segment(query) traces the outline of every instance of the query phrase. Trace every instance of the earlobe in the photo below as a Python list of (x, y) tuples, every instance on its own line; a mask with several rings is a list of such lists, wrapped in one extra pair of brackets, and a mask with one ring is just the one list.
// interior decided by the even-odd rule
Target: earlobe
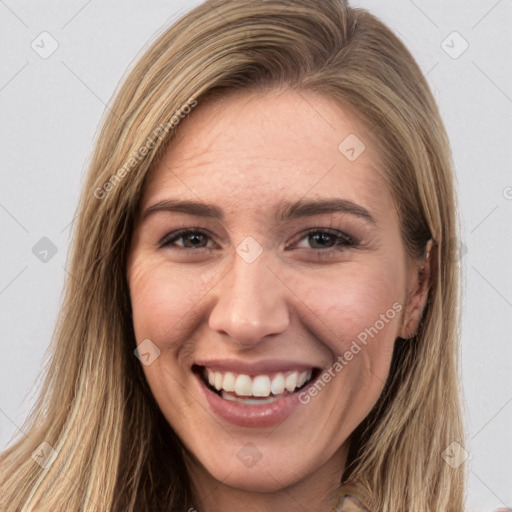
[(400, 338), (409, 339), (414, 337), (417, 332), (427, 301), (431, 283), (432, 265), (432, 261), (431, 252), (434, 240), (430, 239), (427, 244), (424, 258), (414, 264), (414, 268), (409, 285), (409, 289), (402, 327), (399, 334)]

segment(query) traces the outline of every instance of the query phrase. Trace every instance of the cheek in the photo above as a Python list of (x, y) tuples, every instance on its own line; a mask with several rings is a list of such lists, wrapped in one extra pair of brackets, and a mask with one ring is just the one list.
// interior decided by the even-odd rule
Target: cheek
[(208, 277), (206, 273), (193, 269), (179, 269), (167, 262), (146, 260), (135, 263), (129, 278), (134, 328), (137, 340), (149, 338), (159, 345), (161, 349), (172, 346), (175, 340), (180, 338), (179, 333), (186, 329), (187, 324), (194, 316), (194, 312), (213, 285), (212, 281), (214, 276)]
[(160, 349), (160, 355), (149, 365), (142, 366), (148, 384), (154, 397), (171, 426), (179, 424), (182, 418), (177, 411), (195, 405), (192, 396), (186, 393), (176, 395), (173, 390), (179, 385), (185, 385), (187, 377), (179, 363), (188, 340), (192, 338), (194, 325), (197, 320), (197, 311), (202, 299), (213, 285), (202, 272), (180, 269), (161, 258), (141, 257), (135, 260), (128, 277), (133, 316), (133, 323), (137, 344), (148, 338)]
[(296, 286), (301, 288), (301, 294), (308, 309), (314, 312), (317, 318), (326, 328), (322, 340), (336, 356), (342, 356), (353, 372), (359, 372), (361, 378), (369, 379), (372, 375), (382, 380), (386, 378), (391, 360), (395, 341), (398, 336), (402, 307), (400, 303), (401, 293), (401, 281), (398, 272), (393, 273), (393, 268), (386, 270), (380, 265), (354, 266), (353, 270), (347, 267), (341, 270), (319, 278), (296, 280)]

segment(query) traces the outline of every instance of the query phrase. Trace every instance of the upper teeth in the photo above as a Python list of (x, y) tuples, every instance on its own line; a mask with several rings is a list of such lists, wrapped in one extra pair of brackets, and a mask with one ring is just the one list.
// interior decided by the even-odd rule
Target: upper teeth
[(285, 390), (292, 392), (311, 378), (312, 374), (312, 370), (286, 372), (286, 373), (279, 372), (275, 376), (261, 375), (254, 377), (244, 374), (235, 374), (231, 372), (219, 372), (206, 368), (206, 371), (209, 384), (217, 389), (235, 393), (240, 396), (246, 396), (267, 397), (271, 394), (276, 395), (283, 393)]

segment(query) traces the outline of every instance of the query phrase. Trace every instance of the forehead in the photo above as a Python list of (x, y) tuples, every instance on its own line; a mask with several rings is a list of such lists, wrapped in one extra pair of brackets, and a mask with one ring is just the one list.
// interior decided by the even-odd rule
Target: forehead
[[(171, 196), (224, 204), (227, 211), (232, 207), (233, 213), (241, 207), (265, 210), (285, 197), (291, 200), (335, 195), (365, 204), (374, 210), (387, 209), (392, 205), (382, 172), (379, 154), (364, 125), (351, 111), (332, 99), (315, 93), (288, 89), (280, 92), (264, 93), (237, 93), (204, 105), (199, 104), (190, 116), (185, 120), (161, 161), (148, 178), (142, 204), (142, 208)], [(347, 159), (346, 146), (353, 146), (357, 154), (364, 149), (355, 160)]]

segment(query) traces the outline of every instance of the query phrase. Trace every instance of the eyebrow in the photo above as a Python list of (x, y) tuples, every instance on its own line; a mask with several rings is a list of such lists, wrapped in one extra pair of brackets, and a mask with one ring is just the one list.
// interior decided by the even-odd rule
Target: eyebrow
[[(328, 199), (306, 200), (301, 200), (294, 202), (283, 202), (278, 205), (275, 215), (275, 220), (283, 222), (289, 220), (322, 214), (341, 212), (359, 217), (374, 225), (378, 223), (367, 209), (349, 200), (337, 198)], [(178, 212), (203, 217), (224, 220), (224, 214), (222, 210), (214, 205), (197, 201), (172, 199), (168, 199), (159, 202), (145, 209), (142, 215), (142, 220), (158, 212)]]

